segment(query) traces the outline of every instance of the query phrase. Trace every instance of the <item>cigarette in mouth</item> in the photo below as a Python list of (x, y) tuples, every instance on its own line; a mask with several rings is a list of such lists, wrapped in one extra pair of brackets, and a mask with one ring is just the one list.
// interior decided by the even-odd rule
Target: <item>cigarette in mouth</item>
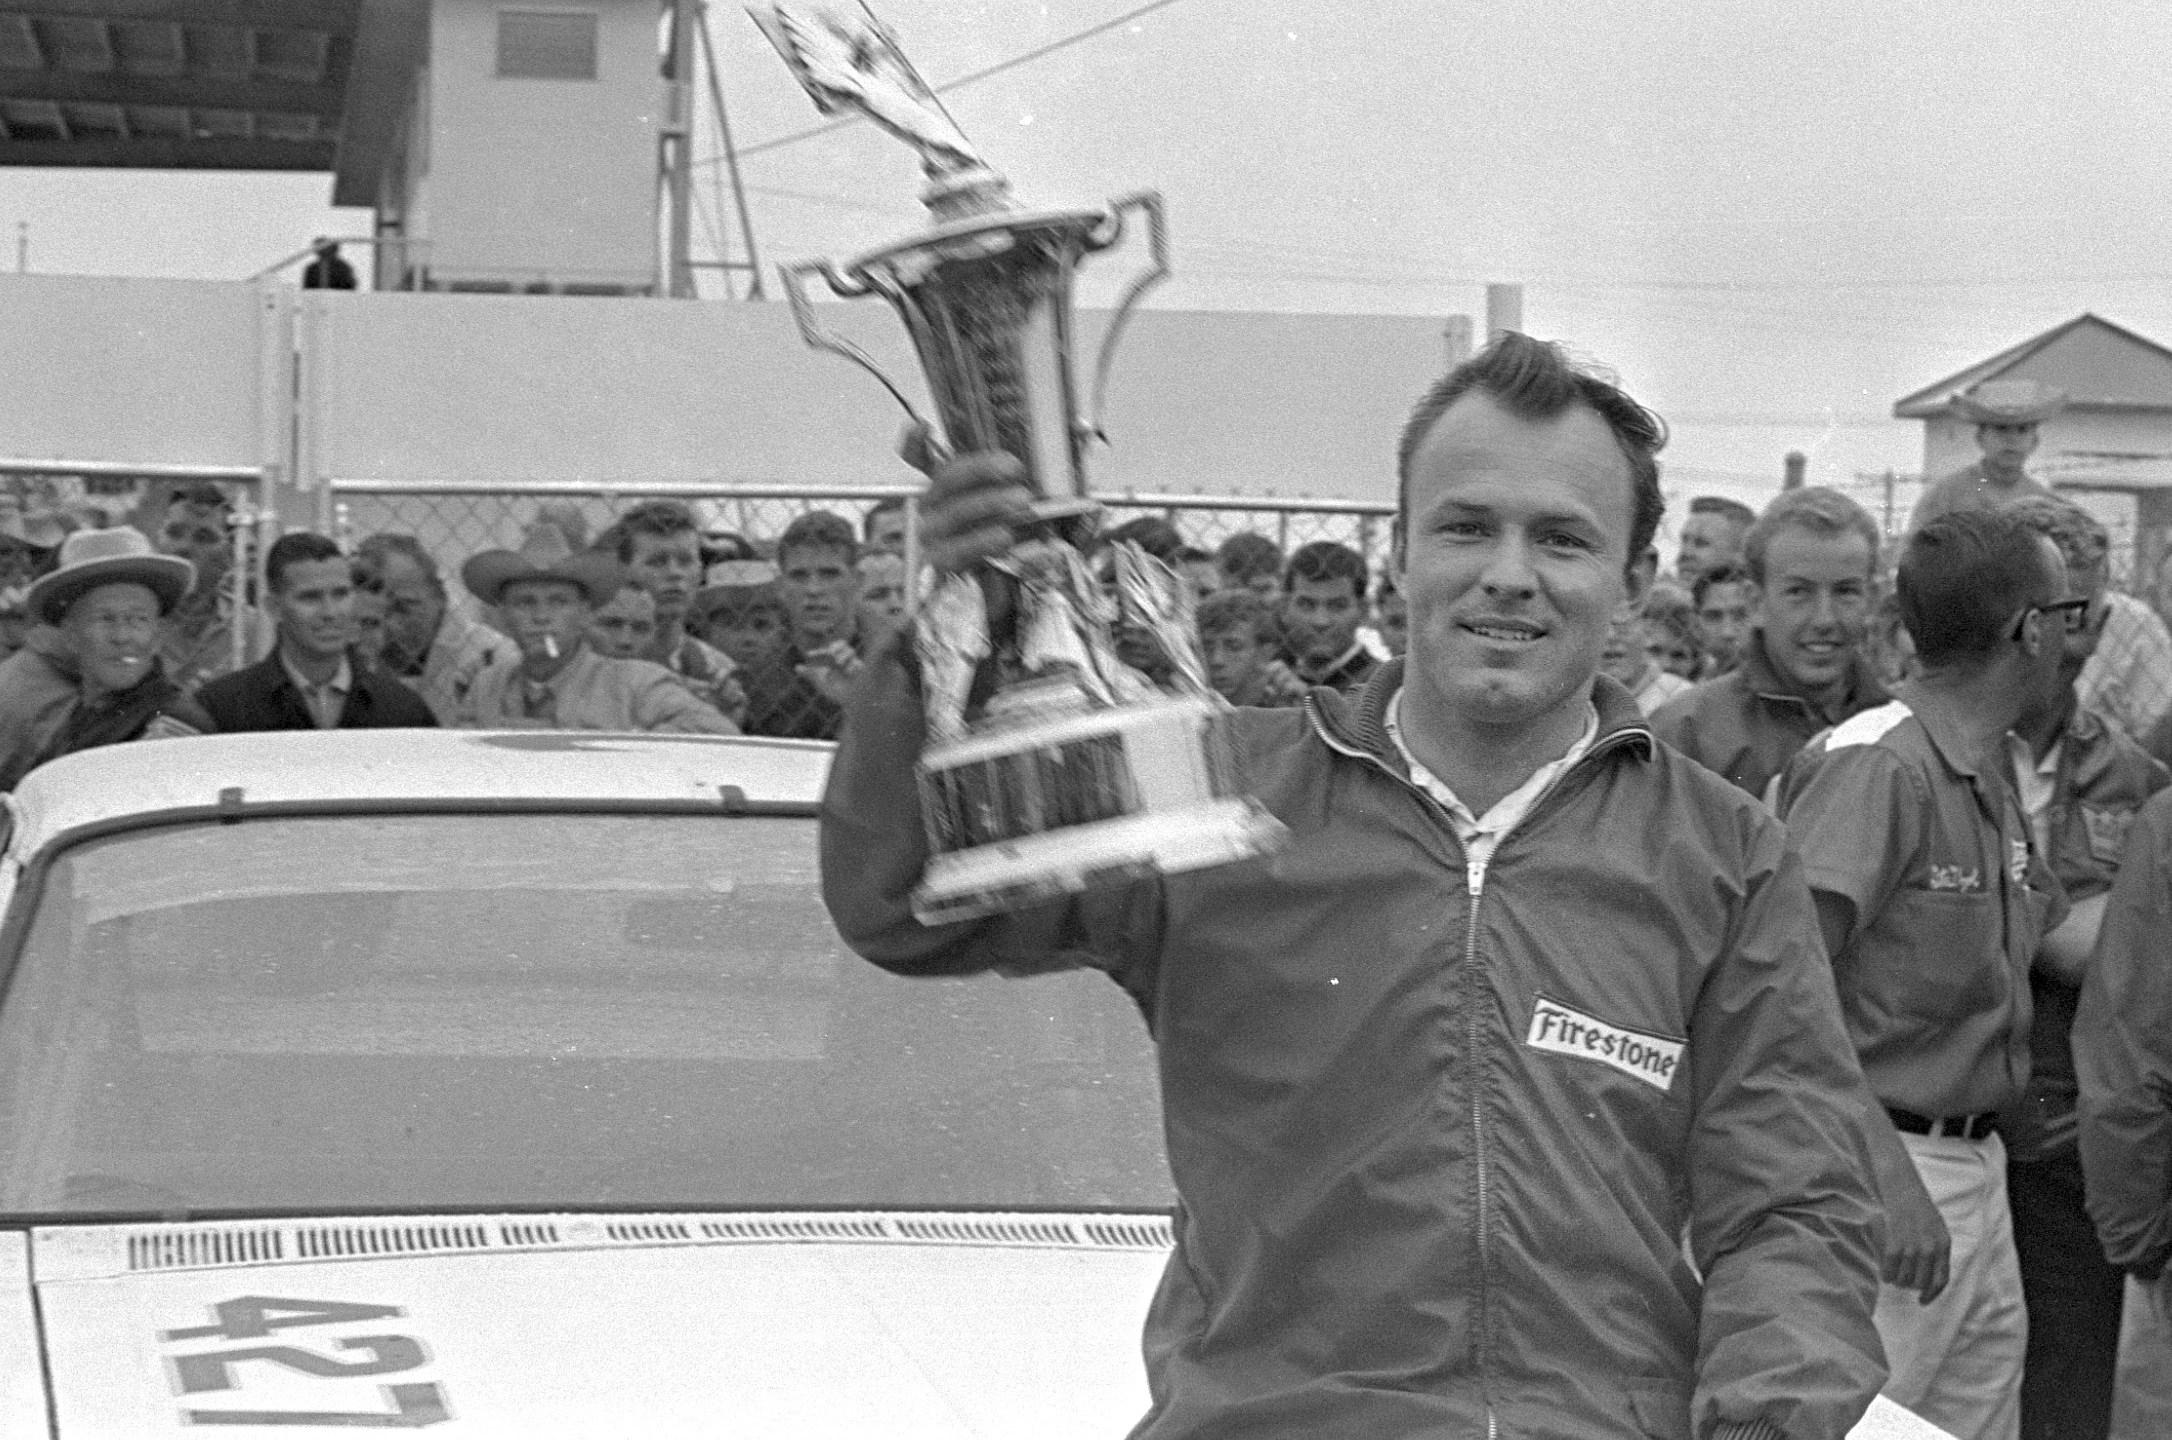
[(546, 634), (543, 638), (543, 645), (547, 658), (554, 660), (559, 658), (559, 647), (554, 635)]

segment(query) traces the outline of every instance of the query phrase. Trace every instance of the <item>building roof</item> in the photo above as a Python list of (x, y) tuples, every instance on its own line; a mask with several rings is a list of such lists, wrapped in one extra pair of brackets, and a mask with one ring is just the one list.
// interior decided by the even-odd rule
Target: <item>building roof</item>
[(1892, 414), (1901, 419), (1934, 419), (1952, 414), (1951, 401), (1957, 393), (1988, 379), (2032, 379), (2066, 392), (2070, 408), (2083, 410), (2172, 411), (2172, 350), (2091, 313), (2084, 313), (1897, 401)]
[(833, 746), (823, 742), (539, 731), (499, 732), (391, 729), (223, 734), (102, 747), (63, 757), (31, 772), (9, 798), (17, 829), (9, 847), (20, 855), (34, 854), (52, 839), (85, 826), (179, 812), (242, 814), (255, 807), (411, 807), (422, 802), (448, 809), (497, 805), (646, 806), (813, 805), (818, 801)]
[(0, 0), (0, 165), (188, 169), (331, 171), (344, 156), (350, 134), (379, 146), (398, 118), (396, 96), (412, 74), (426, 39), (427, 0)]

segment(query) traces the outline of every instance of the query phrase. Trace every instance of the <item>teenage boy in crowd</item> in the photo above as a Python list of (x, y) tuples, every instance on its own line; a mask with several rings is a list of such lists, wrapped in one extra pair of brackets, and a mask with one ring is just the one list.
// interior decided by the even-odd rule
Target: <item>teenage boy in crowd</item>
[(2066, 905), (2008, 782), (2008, 733), (2055, 680), (2066, 656), (2067, 616), (2090, 602), (2069, 596), (2065, 560), (2051, 541), (2005, 510), (1957, 510), (1933, 520), (1911, 536), (1896, 572), (1900, 606), (1923, 669), (1888, 703), (1850, 718), (1805, 746), (1781, 779), (1780, 813), (1805, 869), (1851, 1037), (1876, 1100), (1860, 1119), (1877, 1165), (1887, 1250), (1876, 1324), (1891, 1371), (1885, 1394), (1957, 1436), (2002, 1440), (2018, 1436), (2027, 1323), (1997, 1115), (2022, 1097), (2030, 1066), (2030, 973), (2044, 935), (2056, 932)]
[(857, 542), (852, 526), (833, 512), (813, 510), (794, 518), (780, 538), (777, 547), (778, 589), (789, 623), (788, 643), (773, 660), (741, 677), (748, 695), (747, 731), (757, 735), (821, 739), (837, 739), (842, 716), (841, 702), (860, 664), (854, 648)]
[(1278, 659), (1283, 636), (1276, 606), (1248, 590), (1236, 589), (1216, 592), (1200, 602), (1195, 619), (1202, 657), (1211, 685), (1231, 705), (1265, 707), (1300, 704), (1306, 689)]
[(1352, 548), (1330, 541), (1315, 541), (1296, 550), (1286, 567), (1281, 617), (1284, 636), (1283, 661), (1302, 683), (1354, 694), (1370, 678), (1380, 663), (1358, 639), (1358, 628), (1366, 618), (1367, 574), (1363, 558)]
[(1757, 588), (1746, 563), (1731, 561), (1705, 569), (1691, 587), (1703, 657), (1698, 676), (1700, 680), (1714, 679), (1738, 667), (1754, 624)]
[(689, 505), (673, 500), (653, 500), (631, 507), (598, 542), (612, 545), (627, 580), (647, 590), (654, 602), (654, 635), (644, 657), (677, 674), (698, 698), (727, 716), (743, 716), (746, 700), (731, 659), (687, 630), (688, 613), (704, 572), (699, 524)]
[[(845, 940), (888, 969), (928, 976), (1095, 966), (1127, 988), (1156, 1038), (1179, 1222), (1145, 1339), (1152, 1407), (1134, 1436), (1358, 1437), (1381, 1440), (1467, 1435), (1839, 1440), (1865, 1411), (1884, 1374), (1872, 1325), (1879, 1217), (1859, 1120), (1867, 1104), (1787, 837), (1755, 804), (1651, 739), (1627, 694), (1596, 674), (1608, 622), (1651, 583), (1662, 423), (1625, 394), (1540, 342), (1510, 333), (1433, 387), (1404, 429), (1395, 558), (1410, 608), (1411, 648), (1354, 698), (1315, 688), (1300, 709), (1235, 711), (1232, 739), (1256, 797), (1293, 832), (1275, 858), (1129, 883), (972, 922), (923, 927), (908, 906), (928, 853), (914, 772), (926, 728), (913, 658), (897, 646), (870, 657), (830, 778), (820, 827), (825, 898)], [(929, 563), (951, 573), (1007, 548), (1031, 498), (1014, 459), (982, 453), (938, 465), (923, 514)]]
[(2116, 726), (2079, 703), (2075, 684), (2103, 629), (2110, 538), (2097, 520), (2067, 501), (2028, 495), (2009, 504), (2008, 511), (2057, 544), (2066, 562), (2070, 595), (2087, 600), (2086, 606), (2068, 611), (2062, 665), (2030, 699), (2008, 741), (2014, 787), (2038, 845), (2073, 907), (2066, 922), (2043, 939), (2030, 980), (2033, 1005), (2030, 1078), (2025, 1095), (2001, 1116), (2000, 1133), (2008, 1155), (2007, 1179), (2030, 1327), (2022, 1387), (2022, 1435), (2029, 1440), (2104, 1440), (2110, 1429), (2123, 1308), (2123, 1274), (2106, 1260), (2087, 1211), (2077, 1139), (2077, 1085), (2072, 1030), (2081, 985), (2136, 812), (2172, 775)]
[(1864, 509), (1834, 489), (1809, 487), (1781, 493), (1745, 536), (1743, 567), (1750, 583), (1753, 619), (1736, 668), (1677, 697), (1652, 716), (1658, 737), (1753, 795), (1761, 797), (1798, 751), (1819, 731), (1887, 701), (1889, 697), (1859, 656), (1872, 611), (1880, 531)]

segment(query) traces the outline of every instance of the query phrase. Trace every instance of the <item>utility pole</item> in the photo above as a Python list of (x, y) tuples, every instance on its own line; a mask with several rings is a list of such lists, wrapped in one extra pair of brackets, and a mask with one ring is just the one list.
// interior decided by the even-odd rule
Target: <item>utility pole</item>
[(1507, 331), (1523, 331), (1523, 285), (1511, 283), (1489, 283), (1486, 287), (1487, 317), (1487, 339), (1489, 344)]
[(669, 202), (666, 289), (672, 298), (694, 298), (696, 293), (690, 264), (692, 111), (691, 67), (693, 51), (694, 0), (672, 0), (670, 32), (668, 102), (671, 110), (664, 134), (664, 173)]
[(1789, 451), (1783, 459), (1783, 491), (1793, 490), (1802, 488), (1806, 482), (1807, 457), (1800, 451)]
[[(696, 31), (706, 65), (707, 83), (720, 137), (723, 163), (727, 173), (747, 258), (744, 263), (749, 275), (748, 299), (763, 300), (765, 296), (762, 271), (721, 83), (719, 66), (707, 24), (706, 0), (695, 0)], [(736, 268), (721, 252), (717, 259), (726, 265), (726, 287), (729, 294), (729, 268)]]

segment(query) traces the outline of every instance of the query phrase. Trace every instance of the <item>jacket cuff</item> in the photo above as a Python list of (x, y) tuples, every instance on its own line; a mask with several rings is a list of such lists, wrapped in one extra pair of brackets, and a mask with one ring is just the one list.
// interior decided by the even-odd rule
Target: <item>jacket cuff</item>
[(1724, 1423), (1712, 1432), (1708, 1440), (1787, 1440), (1786, 1433), (1776, 1424), (1768, 1420)]

